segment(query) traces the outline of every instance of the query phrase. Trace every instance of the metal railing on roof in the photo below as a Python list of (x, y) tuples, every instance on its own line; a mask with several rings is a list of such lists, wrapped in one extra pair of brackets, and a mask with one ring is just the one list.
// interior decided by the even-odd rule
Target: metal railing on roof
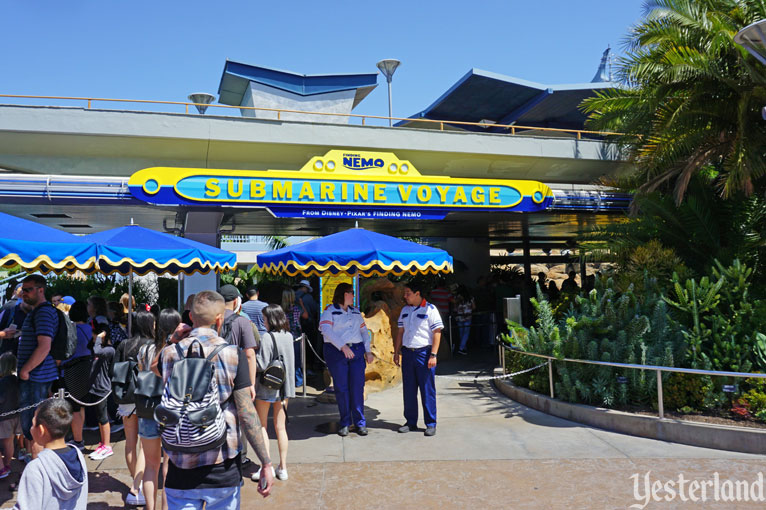
[[(273, 120), (282, 121), (282, 114), (288, 114), (313, 115), (335, 117), (346, 117), (360, 120), (362, 126), (367, 125), (367, 120), (396, 121), (402, 121), (414, 124), (421, 123), (430, 124), (438, 127), (440, 131), (444, 131), (445, 127), (477, 127), (483, 130), (474, 133), (485, 133), (500, 134), (489, 129), (507, 130), (509, 135), (538, 134), (573, 135), (579, 140), (583, 138), (593, 137), (600, 138), (620, 135), (620, 133), (530, 126), (524, 126), (512, 124), (489, 124), (485, 122), (474, 122), (447, 120), (438, 120), (423, 118), (405, 118), (333, 112), (310, 111), (216, 104), (205, 104), (189, 102), (108, 98), (61, 96), (18, 95), (6, 94), (0, 94), (0, 98), (35, 100), (45, 100), (85, 102), (87, 110), (93, 108), (93, 103), (131, 103), (151, 105), (161, 105), (184, 106), (184, 114), (190, 114), (189, 107), (203, 106), (228, 110), (243, 110), (269, 112), (276, 113), (276, 119), (258, 118), (258, 120)], [(41, 105), (45, 106), (60, 106), (58, 105)], [(382, 125), (378, 127), (389, 127)]]

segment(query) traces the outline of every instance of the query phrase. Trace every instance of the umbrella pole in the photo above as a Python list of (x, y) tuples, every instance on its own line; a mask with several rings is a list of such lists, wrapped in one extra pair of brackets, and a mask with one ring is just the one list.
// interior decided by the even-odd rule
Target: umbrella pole
[(133, 297), (133, 272), (131, 267), (129, 271), (128, 290), (129, 297), (128, 301), (128, 305), (129, 311), (128, 310), (127, 331), (128, 338), (132, 337), (132, 317), (133, 309), (132, 311)]
[(305, 398), (307, 395), (307, 382), (306, 359), (306, 335), (304, 332), (301, 336), (301, 363), (302, 367), (303, 383), (302, 396)]

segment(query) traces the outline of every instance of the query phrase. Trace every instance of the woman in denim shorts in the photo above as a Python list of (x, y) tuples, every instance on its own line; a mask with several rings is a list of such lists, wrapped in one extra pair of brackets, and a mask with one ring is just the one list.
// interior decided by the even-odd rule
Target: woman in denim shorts
[[(162, 449), (159, 426), (155, 420), (139, 417), (138, 432), (145, 458), (145, 468), (143, 478), (143, 490), (146, 502), (145, 510), (155, 510), (158, 481), (158, 472), (162, 457)], [(138, 371), (152, 371), (159, 375), (156, 368), (160, 353), (167, 344), (167, 339), (181, 322), (181, 316), (176, 310), (169, 308), (161, 311), (159, 316), (156, 339), (154, 343), (143, 347), (138, 356)], [(163, 476), (168, 472), (163, 471)], [(167, 469), (167, 461), (164, 468)]]
[[(126, 504), (132, 506), (145, 504), (144, 497), (141, 486), (145, 465), (144, 453), (138, 450), (138, 418), (135, 413), (135, 404), (119, 404), (118, 411), (123, 421), (125, 436), (125, 453), (126, 463), (133, 479), (133, 483), (126, 498)], [(155, 337), (155, 318), (151, 313), (143, 311), (136, 314), (132, 329), (133, 337), (122, 341), (116, 348), (115, 362), (128, 361), (138, 361), (138, 354), (143, 346), (153, 344)]]

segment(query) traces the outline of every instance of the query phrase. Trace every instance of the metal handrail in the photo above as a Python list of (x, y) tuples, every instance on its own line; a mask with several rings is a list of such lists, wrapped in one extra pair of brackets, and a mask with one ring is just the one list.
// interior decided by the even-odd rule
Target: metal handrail
[[(0, 98), (25, 99), (39, 99), (73, 101), (87, 101), (87, 109), (91, 109), (93, 102), (110, 102), (176, 105), (185, 107), (185, 114), (189, 114), (189, 106), (205, 106), (209, 108), (216, 108), (276, 112), (277, 120), (281, 120), (281, 113), (292, 113), (296, 114), (359, 118), (363, 127), (367, 119), (377, 119), (381, 120), (418, 122), (438, 124), (443, 132), (445, 125), (473, 126), (485, 129), (495, 128), (508, 129), (511, 135), (516, 135), (516, 131), (537, 131), (572, 134), (577, 136), (578, 141), (584, 135), (607, 136), (619, 136), (623, 133), (528, 126), (524, 126), (512, 124), (489, 124), (476, 122), (445, 120), (438, 120), (422, 118), (406, 118), (331, 112), (306, 111), (298, 110), (216, 104), (209, 104), (175, 101), (146, 100), (66, 96), (48, 96), (0, 94)], [(258, 119), (262, 120), (275, 120), (273, 119)]]
[[(719, 371), (650, 365), (633, 364), (564, 358), (557, 358), (557, 357), (524, 351), (509, 345), (501, 341), (497, 344), (503, 349), (510, 350), (517, 353), (534, 357), (542, 358), (548, 360), (550, 397), (554, 399), (553, 376), (553, 360), (559, 361), (625, 368), (656, 371), (657, 377), (658, 399), (658, 414), (660, 419), (664, 419), (664, 413), (662, 380), (661, 376), (662, 372), (670, 372), (714, 376), (748, 378), (766, 378), (766, 373), (754, 373)], [(501, 365), (505, 371), (504, 357), (501, 350)]]

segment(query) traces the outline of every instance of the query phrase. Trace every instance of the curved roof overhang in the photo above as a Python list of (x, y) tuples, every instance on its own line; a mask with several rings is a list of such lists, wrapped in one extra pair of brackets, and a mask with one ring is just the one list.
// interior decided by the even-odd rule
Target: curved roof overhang
[(219, 103), (235, 106), (240, 106), (248, 86), (252, 82), (258, 83), (302, 96), (308, 96), (350, 90), (356, 90), (353, 104), (355, 108), (377, 85), (377, 73), (353, 74), (335, 74), (307, 75), (241, 63), (227, 60), (225, 64), (218, 90)]
[(432, 104), (406, 121), (401, 121), (398, 126), (417, 124), (417, 127), (433, 127), (438, 129), (438, 124), (417, 123), (417, 119), (424, 119), (485, 123), (488, 127), (458, 126), (462, 129), (474, 130), (492, 129), (491, 124), (531, 126), (566, 129), (583, 129), (586, 117), (579, 109), (580, 104), (586, 97), (591, 97), (599, 90), (615, 88), (620, 85), (611, 82), (547, 85), (477, 69), (472, 69)]

